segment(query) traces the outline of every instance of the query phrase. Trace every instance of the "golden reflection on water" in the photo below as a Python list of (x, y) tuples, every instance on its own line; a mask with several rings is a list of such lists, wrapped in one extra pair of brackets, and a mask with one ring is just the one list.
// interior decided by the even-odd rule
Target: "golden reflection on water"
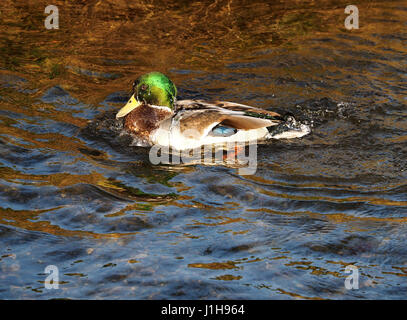
[[(108, 239), (123, 247), (131, 234), (137, 239), (143, 234), (151, 232), (168, 245), (176, 247), (198, 240), (203, 243), (215, 233), (237, 241), (249, 239), (267, 222), (257, 221), (265, 217), (306, 218), (344, 226), (344, 231), (352, 235), (384, 226), (403, 225), (407, 218), (402, 216), (359, 215), (337, 209), (334, 213), (315, 212), (310, 209), (281, 210), (271, 209), (257, 201), (260, 197), (287, 202), (328, 202), (334, 205), (360, 203), (395, 210), (407, 206), (407, 200), (376, 194), (405, 186), (405, 181), (388, 181), (374, 185), (318, 180), (324, 169), (320, 166), (305, 170), (301, 161), (291, 164), (276, 160), (261, 165), (276, 175), (293, 176), (291, 180), (259, 175), (238, 177), (209, 190), (213, 195), (221, 196), (223, 203), (209, 201), (201, 195), (210, 189), (197, 190), (199, 184), (212, 185), (212, 177), (199, 179), (200, 170), (191, 166), (149, 166), (137, 160), (123, 164), (113, 161), (110, 152), (89, 145), (77, 135), (76, 128), (84, 128), (88, 122), (81, 114), (81, 107), (86, 111), (120, 107), (118, 102), (101, 104), (111, 92), (128, 92), (134, 79), (143, 72), (158, 70), (168, 73), (179, 87), (192, 90), (201, 73), (206, 76), (199, 80), (199, 89), (214, 96), (226, 88), (226, 93), (235, 97), (252, 92), (267, 96), (274, 92), (282, 96), (277, 102), (270, 98), (255, 100), (262, 107), (273, 106), (291, 95), (304, 98), (327, 97), (346, 97), (349, 88), (315, 86), (323, 77), (323, 72), (346, 83), (340, 76), (344, 72), (357, 79), (361, 70), (353, 70), (351, 51), (359, 51), (368, 54), (384, 54), (388, 48), (386, 36), (401, 34), (405, 25), (390, 23), (392, 19), (407, 21), (407, 10), (401, 10), (403, 2), (355, 1), (361, 14), (361, 29), (348, 32), (343, 27), (345, 1), (273, 1), (269, 2), (225, 0), (189, 2), (185, 1), (69, 1), (57, 0), (52, 3), (60, 8), (60, 29), (49, 31), (44, 28), (44, 10), (49, 1), (3, 0), (0, 6), (0, 75), (16, 75), (28, 80), (11, 88), (1, 87), (0, 135), (5, 143), (28, 150), (66, 153), (73, 158), (56, 161), (55, 166), (81, 166), (85, 163), (96, 169), (80, 174), (70, 172), (38, 173), (26, 166), (22, 169), (1, 164), (0, 179), (17, 187), (1, 186), (1, 191), (19, 198), (19, 187), (57, 187), (56, 197), (70, 198), (69, 188), (81, 185), (91, 185), (104, 197), (115, 203), (110, 209), (106, 203), (101, 203), (102, 211), (94, 213), (109, 220), (130, 216), (139, 218), (146, 228), (139, 232), (91, 231), (93, 221), (84, 221), (81, 230), (62, 226), (40, 218), (66, 208), (87, 211), (83, 206), (89, 201), (85, 194), (75, 199), (77, 206), (65, 205), (24, 210), (0, 207), (0, 224), (26, 230), (70, 238)], [(325, 268), (312, 261), (296, 259), (291, 251), (270, 247), (277, 254), (269, 257), (251, 255), (250, 246), (235, 249), (247, 258), (207, 258), (204, 262), (202, 256), (186, 259), (185, 266), (197, 272), (201, 269), (228, 273), (211, 275), (211, 279), (234, 282), (245, 281), (245, 263), (280, 262), (288, 269), (305, 270), (311, 275), (343, 278), (343, 273), (327, 267), (339, 265), (343, 270), (350, 261), (325, 261)], [(389, 74), (372, 71), (373, 67), (364, 71), (371, 82), (383, 88), (383, 96), (376, 96), (376, 103), (387, 102), (386, 94), (402, 102), (403, 94), (385, 87)], [(59, 86), (83, 104), (60, 107), (53, 103), (40, 100), (50, 87)], [(149, 220), (175, 211), (189, 217), (179, 225), (150, 230)], [(343, 126), (337, 124), (328, 134), (335, 137), (330, 140), (322, 134), (314, 137), (313, 143), (327, 146), (335, 144), (346, 135)], [(400, 68), (400, 61), (385, 61), (367, 55), (360, 63)], [(374, 158), (363, 161), (365, 173), (387, 165), (381, 158)], [(121, 259), (130, 265), (143, 266), (146, 256), (133, 254)], [(117, 175), (123, 172), (142, 181), (142, 187), (124, 183)], [(320, 299), (292, 292), (285, 288), (272, 288), (283, 295), (301, 299)], [(281, 81), (273, 83), (250, 81), (252, 73), (266, 78), (271, 74)], [(383, 119), (385, 128), (404, 130), (407, 124)], [(383, 271), (382, 274), (406, 277), (406, 267), (394, 266), (394, 271)], [(393, 38), (391, 50), (406, 53), (405, 42)], [(143, 187), (156, 184), (175, 191), (143, 192)], [(219, 73), (229, 74), (245, 74), (246, 79), (239, 82), (235, 78), (217, 79)], [(325, 52), (319, 65), (313, 63), (316, 46)], [(344, 38), (340, 48), (326, 40), (333, 35)], [(405, 136), (393, 136), (385, 140), (393, 144), (405, 142)], [(342, 168), (329, 168), (329, 174), (340, 177)], [(83, 278), (86, 273), (66, 272), (67, 277)], [(57, 123), (56, 131), (48, 132), (45, 123)], [(251, 189), (243, 198), (236, 186)], [(327, 194), (309, 194), (309, 189), (324, 190)], [(116, 268), (118, 263), (106, 262), (102, 268)], [(404, 80), (391, 78), (396, 87)], [(294, 81), (305, 81), (306, 86), (295, 85)], [(271, 288), (266, 284), (255, 284), (260, 288)], [(301, 62), (294, 57), (294, 52), (302, 56)], [(338, 62), (326, 52), (342, 59)], [(377, 32), (383, 37), (372, 37)], [(178, 175), (185, 179), (177, 182)], [(303, 175), (298, 181), (294, 176)]]
[[(173, 68), (197, 69), (206, 71), (223, 69), (230, 62), (239, 58), (253, 61), (252, 51), (266, 50), (284, 44), (289, 51), (290, 46), (296, 48), (301, 39), (311, 36), (316, 38), (325, 36), (328, 31), (345, 31), (343, 24), (344, 16), (343, 9), (348, 3), (344, 1), (326, 1), (322, 3), (313, 1), (270, 2), (266, 3), (254, 1), (199, 1), (191, 4), (187, 2), (137, 1), (65, 1), (59, 0), (52, 3), (60, 8), (60, 30), (45, 30), (44, 25), (46, 1), (3, 0), (1, 9), (3, 36), (1, 40), (3, 65), (8, 69), (33, 77), (42, 88), (58, 84), (86, 103), (97, 105), (110, 92), (130, 89), (131, 82), (141, 73), (154, 69), (167, 72)], [(391, 10), (397, 7), (397, 2), (375, 3), (368, 1), (356, 1), (360, 11), (364, 13), (363, 28), (351, 33), (368, 34), (378, 27), (372, 22), (387, 15), (402, 19), (407, 14), (401, 10)], [(287, 72), (294, 78), (302, 78), (303, 68), (299, 66), (285, 69), (276, 69), (275, 72)], [(402, 26), (395, 24), (380, 32), (397, 33)], [(186, 77), (181, 74), (174, 74), (176, 83)], [(300, 90), (296, 87), (285, 86), (285, 90)], [(362, 42), (359, 50), (369, 49)], [(104, 74), (118, 75), (116, 80)], [(403, 51), (403, 46), (400, 42), (399, 49)], [(309, 74), (314, 74), (313, 70), (308, 70)], [(211, 85), (216, 88), (216, 80)]]
[(138, 232), (126, 233), (107, 233), (105, 234), (95, 233), (91, 231), (77, 230), (68, 230), (52, 224), (48, 221), (34, 221), (41, 213), (50, 212), (60, 208), (26, 211), (28, 210), (13, 210), (8, 208), (6, 209), (0, 208), (0, 214), (1, 212), (0, 220), (2, 224), (8, 225), (20, 228), (24, 230), (38, 231), (53, 235), (71, 237), (87, 237), (97, 239), (104, 239), (108, 238), (115, 239), (125, 235), (136, 235)]

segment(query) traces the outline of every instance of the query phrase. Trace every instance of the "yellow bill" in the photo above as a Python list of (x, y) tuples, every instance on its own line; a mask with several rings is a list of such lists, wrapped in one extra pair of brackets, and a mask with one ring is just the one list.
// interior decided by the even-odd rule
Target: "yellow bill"
[(120, 118), (125, 116), (133, 110), (142, 104), (141, 102), (137, 101), (133, 94), (132, 96), (125, 106), (119, 110), (119, 111), (116, 115), (116, 119)]

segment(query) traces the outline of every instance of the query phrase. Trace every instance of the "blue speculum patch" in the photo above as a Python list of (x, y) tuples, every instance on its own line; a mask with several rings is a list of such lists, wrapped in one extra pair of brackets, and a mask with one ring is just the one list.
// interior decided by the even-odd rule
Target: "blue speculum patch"
[(211, 133), (210, 135), (214, 136), (225, 137), (230, 136), (236, 133), (237, 131), (237, 129), (226, 126), (220, 125), (219, 125), (214, 128), (213, 128)]

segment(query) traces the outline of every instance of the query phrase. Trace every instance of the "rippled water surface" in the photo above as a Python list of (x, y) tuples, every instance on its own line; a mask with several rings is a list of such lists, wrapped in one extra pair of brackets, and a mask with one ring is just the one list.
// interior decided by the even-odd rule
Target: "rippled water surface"
[[(1, 1), (0, 12), (0, 299), (40, 298), (199, 299), (367, 299), (405, 299), (407, 290), (407, 108), (407, 4), (403, 1), (352, 1), (359, 9), (360, 29), (348, 31), (344, 26), (346, 1), (274, 1), (266, 3), (251, 1), (166, 2), (156, 1), (53, 1), (59, 8), (59, 30), (44, 29), (46, 1)], [(117, 110), (127, 100), (132, 81), (139, 75), (152, 70), (165, 72), (177, 84), (180, 99), (228, 100), (275, 110), (288, 111), (312, 126), (312, 133), (299, 139), (274, 141), (258, 146), (256, 174), (240, 176), (236, 168), (219, 165), (151, 165), (147, 149), (130, 147), (107, 128), (90, 128), (88, 121)], [(44, 289), (45, 269), (50, 264), (59, 268), (59, 290)], [(344, 285), (346, 265), (359, 267), (359, 290), (347, 290)]]

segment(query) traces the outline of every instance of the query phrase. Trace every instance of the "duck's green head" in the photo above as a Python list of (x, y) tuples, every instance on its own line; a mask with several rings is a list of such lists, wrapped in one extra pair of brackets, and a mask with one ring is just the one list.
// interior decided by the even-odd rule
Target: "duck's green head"
[(167, 107), (173, 109), (176, 98), (177, 91), (175, 86), (169, 78), (160, 72), (152, 72), (140, 76), (133, 84), (133, 93), (127, 104), (120, 110), (116, 116), (116, 118), (122, 117), (126, 115), (141, 104), (144, 104)]

